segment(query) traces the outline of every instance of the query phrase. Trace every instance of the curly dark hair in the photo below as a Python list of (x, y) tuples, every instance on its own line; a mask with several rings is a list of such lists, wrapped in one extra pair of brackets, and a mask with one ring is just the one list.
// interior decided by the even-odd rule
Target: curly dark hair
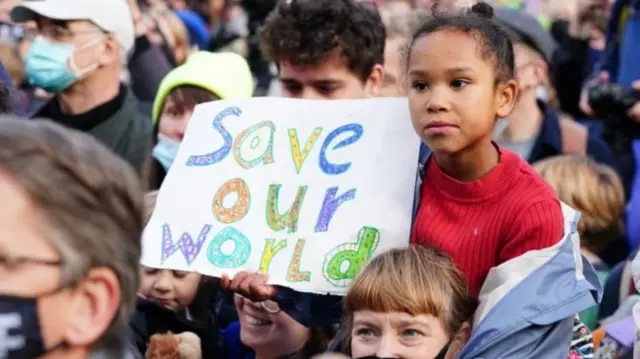
[[(414, 34), (410, 42), (409, 51), (417, 40), (431, 33), (446, 30), (458, 31), (469, 34), (475, 38), (481, 48), (483, 58), (491, 60), (494, 64), (496, 76), (496, 82), (505, 82), (514, 78), (515, 64), (512, 40), (510, 36), (494, 17), (494, 9), (486, 3), (479, 2), (467, 10), (460, 13), (448, 14), (441, 14), (437, 12), (437, 7), (434, 8), (434, 16), (420, 27)], [(409, 59), (407, 56), (407, 64)]]
[(339, 48), (346, 59), (348, 68), (363, 81), (369, 77), (375, 65), (384, 63), (385, 29), (381, 18), (377, 11), (366, 4), (358, 3), (353, 0), (293, 0), (289, 1), (281, 1), (276, 8), (267, 18), (261, 32), (261, 47), (266, 58), (277, 63), (285, 61), (297, 65), (316, 65), (323, 61), (332, 50)]

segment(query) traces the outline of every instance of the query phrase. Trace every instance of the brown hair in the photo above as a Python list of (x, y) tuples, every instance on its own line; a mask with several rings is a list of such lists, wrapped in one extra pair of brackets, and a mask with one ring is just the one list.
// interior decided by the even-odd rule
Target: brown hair
[(184, 64), (190, 49), (190, 44), (188, 30), (184, 24), (174, 12), (166, 9), (151, 11), (152, 16), (156, 21), (158, 26), (158, 30), (163, 33), (173, 51), (178, 66)]
[(35, 205), (37, 222), (47, 234), (52, 244), (60, 254), (62, 262), (62, 285), (72, 286), (79, 282), (92, 268), (107, 267), (117, 276), (121, 291), (121, 297), (118, 311), (109, 329), (103, 334), (102, 343), (118, 336), (126, 326), (134, 309), (139, 282), (139, 263), (141, 252), (141, 237), (143, 226), (142, 210), (143, 196), (139, 179), (131, 166), (89, 135), (68, 129), (49, 121), (34, 120), (27, 121), (3, 115), (0, 119), (0, 167), (14, 177), (27, 193)]
[(549, 158), (534, 164), (534, 168), (557, 192), (560, 200), (582, 213), (578, 226), (578, 231), (581, 237), (581, 245), (588, 250), (595, 253), (604, 248), (611, 242), (616, 239), (623, 229), (622, 217), (624, 213), (625, 201), (624, 189), (621, 180), (616, 172), (611, 168), (603, 164), (600, 164), (585, 156), (575, 155), (562, 155)]
[[(171, 98), (178, 110), (179, 111), (184, 111), (202, 103), (214, 101), (220, 98), (214, 93), (201, 87), (189, 85), (183, 85), (172, 89), (167, 98)], [(166, 103), (166, 98), (165, 98), (161, 108), (163, 113)], [(160, 116), (162, 116), (161, 112)]]
[(414, 316), (421, 315), (432, 315), (442, 320), (443, 324), (450, 335), (455, 335), (462, 327), (464, 323), (470, 321), (477, 304), (469, 292), (465, 277), (448, 256), (442, 252), (431, 248), (420, 246), (412, 246), (405, 249), (394, 249), (379, 255), (369, 262), (353, 282), (345, 298), (345, 326), (351, 334), (354, 312), (364, 310), (379, 312), (404, 312)]
[[(164, 112), (167, 98), (171, 98), (178, 112), (189, 110), (195, 106), (202, 103), (214, 101), (220, 99), (217, 95), (201, 87), (189, 85), (184, 85), (173, 88), (165, 98), (161, 106), (161, 111), (154, 127), (154, 145), (157, 140), (156, 136), (159, 128), (160, 118)], [(158, 189), (166, 176), (166, 172), (162, 167), (154, 158), (151, 150), (143, 166), (142, 175), (143, 181), (146, 190), (151, 190)]]
[(294, 65), (319, 65), (337, 48), (343, 57), (348, 69), (364, 83), (370, 76), (375, 66), (384, 64), (385, 29), (378, 12), (366, 4), (355, 0), (291, 0), (289, 1), (279, 1), (275, 9), (269, 13), (260, 31), (260, 47), (266, 59), (276, 63), (290, 63)]

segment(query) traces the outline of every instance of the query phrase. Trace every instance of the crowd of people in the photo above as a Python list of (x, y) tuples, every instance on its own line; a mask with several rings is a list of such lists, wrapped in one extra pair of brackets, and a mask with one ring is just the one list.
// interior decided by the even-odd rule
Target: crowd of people
[[(481, 358), (640, 359), (640, 17), (640, 0), (497, 1), (417, 0), (0, 0), (0, 222), (5, 230), (0, 233), (0, 358), (37, 358), (260, 359), (330, 357), (428, 359)], [(301, 100), (342, 100), (387, 97), (406, 98), (414, 129), (422, 141), (416, 172), (414, 215), (408, 247), (384, 252), (369, 260), (343, 296), (311, 294), (268, 284), (267, 275), (250, 271), (215, 278), (192, 272), (141, 266), (141, 235), (153, 212), (164, 179), (173, 164), (196, 106), (205, 102), (276, 95)]]

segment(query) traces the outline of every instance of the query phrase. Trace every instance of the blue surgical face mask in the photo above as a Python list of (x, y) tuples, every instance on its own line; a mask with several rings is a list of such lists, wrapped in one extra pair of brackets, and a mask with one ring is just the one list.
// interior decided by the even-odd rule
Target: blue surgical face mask
[(101, 41), (103, 37), (96, 38), (81, 46), (77, 47), (71, 44), (52, 43), (42, 36), (36, 36), (30, 47), (25, 59), (25, 66), (30, 84), (51, 93), (59, 93), (66, 89), (77, 81), (83, 76), (99, 67), (97, 63), (84, 69), (78, 69), (74, 61), (73, 56), (74, 52), (96, 44)]
[(175, 160), (180, 144), (179, 142), (175, 141), (164, 135), (158, 133), (158, 141), (156, 145), (153, 150), (153, 156), (163, 167), (167, 172)]

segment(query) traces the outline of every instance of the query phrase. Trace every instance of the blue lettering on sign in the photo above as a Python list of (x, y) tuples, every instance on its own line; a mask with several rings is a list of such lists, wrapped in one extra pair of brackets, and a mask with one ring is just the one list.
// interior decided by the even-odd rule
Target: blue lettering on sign
[(342, 164), (336, 164), (330, 163), (326, 156), (326, 150), (334, 139), (342, 133), (352, 131), (353, 135), (341, 141), (332, 147), (333, 151), (352, 144), (358, 141), (363, 136), (363, 129), (362, 125), (356, 123), (352, 123), (337, 128), (330, 133), (325, 140), (321, 148), (319, 158), (319, 165), (323, 172), (328, 175), (338, 175), (347, 171), (351, 167), (351, 162), (347, 162)]
[(215, 164), (223, 160), (229, 153), (231, 151), (233, 139), (231, 135), (222, 124), (222, 120), (229, 116), (239, 116), (242, 114), (242, 110), (236, 106), (231, 106), (221, 111), (215, 118), (213, 122), (213, 127), (223, 136), (223, 144), (221, 148), (211, 153), (204, 155), (196, 155), (190, 156), (187, 162), (187, 166), (207, 166)]

